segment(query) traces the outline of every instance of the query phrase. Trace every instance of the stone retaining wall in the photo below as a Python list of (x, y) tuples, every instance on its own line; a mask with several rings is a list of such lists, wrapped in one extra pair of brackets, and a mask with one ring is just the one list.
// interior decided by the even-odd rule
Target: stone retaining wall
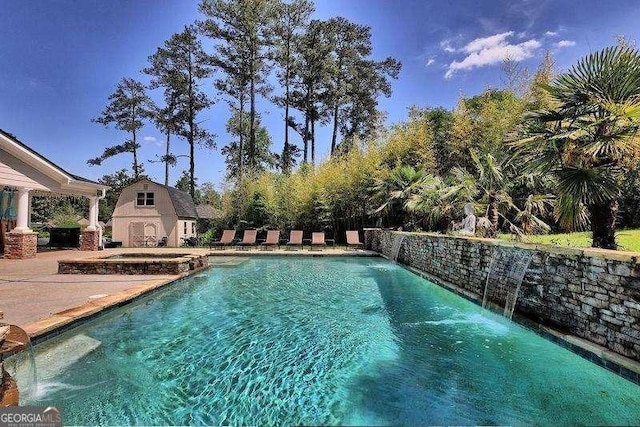
[[(481, 300), (492, 256), (496, 249), (529, 251), (532, 255), (532, 261), (523, 280), (515, 309), (516, 313), (543, 325), (583, 338), (633, 360), (640, 361), (640, 265), (638, 261), (640, 254), (604, 250), (569, 248), (550, 245), (538, 245), (422, 233), (408, 233), (368, 228), (365, 232), (365, 246), (390, 258), (394, 257), (393, 250), (398, 249), (398, 261), (422, 271), (463, 289)], [(401, 235), (403, 244), (397, 246)]]
[(157, 274), (166, 275), (175, 275), (185, 273), (191, 270), (196, 270), (208, 266), (208, 256), (186, 255), (184, 257), (163, 259), (104, 259), (96, 258), (92, 259), (62, 260), (58, 261), (58, 274), (122, 274), (153, 275)]

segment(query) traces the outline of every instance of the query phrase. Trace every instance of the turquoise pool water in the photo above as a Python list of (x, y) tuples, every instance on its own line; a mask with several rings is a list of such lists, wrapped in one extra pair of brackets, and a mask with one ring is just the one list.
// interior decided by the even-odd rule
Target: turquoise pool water
[(640, 387), (617, 376), (532, 333), (382, 259), (261, 257), (232, 267), (210, 269), (123, 310), (119, 310), (39, 346), (38, 351), (43, 356), (49, 348), (66, 346), (79, 359), (69, 367), (49, 367), (34, 404), (62, 406), (65, 424), (279, 425), (342, 424), (374, 425), (477, 424), (640, 424)]

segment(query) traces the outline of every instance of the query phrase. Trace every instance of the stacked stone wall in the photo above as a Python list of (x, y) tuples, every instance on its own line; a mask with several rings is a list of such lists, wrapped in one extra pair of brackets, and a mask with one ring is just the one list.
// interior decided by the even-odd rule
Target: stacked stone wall
[(81, 242), (80, 251), (97, 251), (99, 248), (99, 232), (95, 231), (83, 230), (81, 236)]
[(636, 361), (640, 361), (640, 265), (638, 261), (640, 254), (591, 249), (566, 248), (549, 245), (537, 245), (472, 238), (457, 237), (422, 233), (406, 233), (375, 229), (365, 230), (365, 241), (367, 248), (381, 253), (390, 258), (400, 238), (403, 242), (398, 253), (398, 261), (463, 289), (481, 301), (492, 256), (496, 249), (530, 251), (532, 260), (524, 277), (517, 302), (515, 312), (536, 322), (590, 341)]
[(157, 260), (108, 260), (92, 259), (70, 260), (60, 260), (58, 263), (58, 274), (98, 274), (163, 275), (171, 275), (182, 274), (193, 270), (197, 270), (208, 266), (208, 258), (205, 256), (189, 256), (179, 259)]
[(33, 232), (21, 233), (11, 232), (5, 235), (7, 239), (5, 249), (5, 253), (4, 257), (8, 259), (28, 259), (35, 258), (37, 253), (37, 233)]

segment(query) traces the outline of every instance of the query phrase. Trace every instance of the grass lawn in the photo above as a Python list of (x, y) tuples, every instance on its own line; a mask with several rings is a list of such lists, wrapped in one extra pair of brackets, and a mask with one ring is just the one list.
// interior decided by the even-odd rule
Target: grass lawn
[[(526, 236), (525, 242), (535, 243), (552, 244), (563, 246), (582, 247), (591, 247), (591, 232), (576, 232), (574, 233), (539, 235), (534, 235)], [(640, 229), (630, 229), (626, 230), (618, 230), (616, 233), (616, 240), (619, 250), (627, 251), (640, 252)], [(510, 234), (501, 234), (497, 237), (504, 240), (513, 240), (514, 236)]]

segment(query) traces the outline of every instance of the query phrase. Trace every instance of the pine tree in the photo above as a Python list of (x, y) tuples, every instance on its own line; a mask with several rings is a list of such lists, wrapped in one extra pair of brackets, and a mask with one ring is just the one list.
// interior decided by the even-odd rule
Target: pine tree
[[(162, 126), (167, 135), (167, 151), (168, 145), (169, 131), (176, 132), (185, 138), (189, 145), (189, 158), (190, 162), (189, 173), (189, 192), (193, 198), (195, 194), (195, 144), (202, 144), (211, 148), (215, 147), (214, 135), (202, 127), (197, 119), (200, 112), (213, 103), (200, 87), (201, 80), (211, 75), (212, 71), (207, 57), (198, 38), (195, 27), (187, 25), (182, 32), (175, 34), (158, 49), (155, 54), (149, 57), (150, 67), (143, 69), (146, 74), (152, 75), (151, 88), (164, 88), (164, 97), (167, 104), (166, 108), (159, 111), (165, 114), (159, 119), (164, 123)], [(176, 160), (168, 151), (165, 157), (167, 170), (169, 162)]]
[(109, 96), (109, 103), (98, 118), (91, 120), (107, 127), (112, 124), (118, 129), (130, 134), (131, 138), (122, 143), (105, 148), (103, 155), (86, 161), (90, 165), (101, 165), (104, 160), (123, 153), (132, 153), (134, 178), (138, 180), (143, 173), (143, 165), (138, 162), (137, 151), (141, 146), (137, 141), (137, 131), (143, 127), (143, 119), (151, 116), (152, 103), (141, 83), (131, 78), (123, 78), (118, 84), (114, 93)]
[(291, 105), (291, 89), (294, 76), (296, 61), (296, 53), (302, 31), (308, 26), (309, 19), (314, 10), (313, 3), (307, 0), (295, 0), (291, 3), (278, 3), (277, 8), (276, 19), (273, 26), (275, 54), (274, 59), (279, 68), (277, 74), (278, 80), (284, 89), (284, 94), (275, 97), (276, 104), (284, 108), (284, 120), (285, 130), (283, 150), (280, 159), (280, 167), (283, 173), (289, 173), (295, 161), (295, 154), (300, 151), (296, 146), (292, 147), (289, 138), (289, 123), (291, 119), (289, 113)]
[[(271, 23), (274, 15), (276, 0), (203, 0), (199, 6), (200, 11), (205, 15), (206, 19), (198, 24), (202, 32), (216, 42), (216, 51), (211, 60), (227, 77), (227, 87), (240, 98), (244, 99), (245, 93), (249, 99), (249, 128), (247, 152), (248, 167), (252, 170), (257, 166), (256, 149), (256, 99), (258, 95), (266, 96), (271, 89), (266, 82), (269, 55)], [(242, 105), (239, 111), (243, 112)]]

